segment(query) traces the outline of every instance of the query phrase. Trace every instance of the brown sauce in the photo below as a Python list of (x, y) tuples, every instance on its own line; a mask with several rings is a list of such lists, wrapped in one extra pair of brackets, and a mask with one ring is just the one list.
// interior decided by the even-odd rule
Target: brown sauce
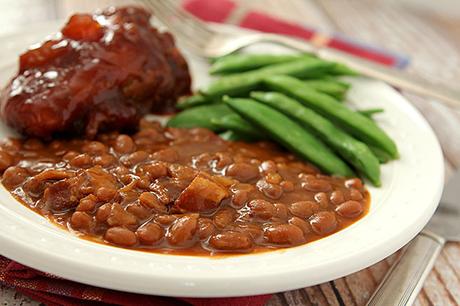
[(79, 139), (60, 140), (44, 143), (36, 139), (19, 140), (10, 138), (0, 146), (0, 169), (3, 173), (2, 182), (15, 198), (38, 213), (78, 235), (89, 240), (132, 249), (162, 253), (188, 255), (201, 255), (257, 252), (300, 245), (325, 237), (342, 229), (357, 221), (368, 211), (370, 198), (359, 178), (342, 178), (323, 175), (313, 166), (298, 159), (270, 143), (257, 143), (227, 142), (206, 129), (187, 129), (165, 128), (158, 123), (142, 121), (139, 132), (129, 136), (115, 132), (99, 135), (95, 141)]

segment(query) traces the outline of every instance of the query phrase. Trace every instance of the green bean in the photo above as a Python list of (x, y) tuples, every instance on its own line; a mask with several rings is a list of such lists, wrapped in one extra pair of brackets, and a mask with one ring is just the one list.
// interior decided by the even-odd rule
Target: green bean
[(353, 171), (333, 152), (323, 143), (295, 122), (282, 113), (277, 111), (270, 107), (251, 99), (225, 97), (224, 102), (243, 117), (266, 132), (275, 140), (293, 152), (297, 153), (301, 157), (310, 161), (326, 172), (329, 173), (344, 176), (353, 176)]
[(344, 75), (355, 76), (359, 75), (359, 73), (345, 65), (341, 63), (336, 63), (336, 65), (330, 70), (330, 74), (335, 75)]
[(391, 160), (392, 158), (388, 153), (384, 151), (379, 148), (373, 146), (369, 146), (370, 149), (378, 159), (381, 164), (384, 164)]
[(213, 98), (225, 95), (235, 96), (236, 95), (246, 94), (257, 87), (263, 80), (267, 76), (278, 74), (285, 74), (298, 77), (304, 77), (315, 72), (325, 71), (335, 66), (336, 64), (332, 62), (328, 62), (314, 58), (305, 58), (285, 63), (270, 65), (259, 69), (223, 77), (211, 83), (209, 87), (202, 92), (203, 95)]
[(236, 113), (232, 113), (219, 118), (213, 118), (211, 121), (214, 125), (227, 130), (231, 130), (240, 134), (246, 135), (253, 139), (263, 139), (264, 135), (250, 123), (246, 120)]
[(176, 106), (177, 109), (182, 110), (200, 105), (209, 104), (213, 103), (213, 100), (210, 99), (202, 95), (198, 94), (194, 95), (180, 98)]
[(341, 124), (349, 130), (352, 135), (361, 140), (367, 144), (372, 145), (381, 149), (388, 153), (393, 158), (398, 158), (398, 151), (396, 145), (392, 139), (370, 119), (363, 115), (348, 108), (333, 98), (325, 94), (316, 91), (303, 83), (303, 81), (287, 76), (280, 76), (275, 76), (267, 77), (264, 82), (271, 89), (282, 92), (298, 100), (308, 107), (309, 107), (333, 121), (335, 123)]
[(317, 135), (328, 145), (361, 173), (365, 175), (375, 186), (380, 186), (380, 168), (379, 161), (374, 155), (367, 145), (359, 141), (335, 126), (332, 122), (303, 105), (299, 102), (280, 93), (274, 92), (251, 92), (251, 97), (268, 105), (301, 123), (306, 126)]
[(341, 83), (327, 80), (319, 79), (314, 79), (310, 80), (305, 80), (307, 81), (303, 82), (312, 88), (323, 93), (325, 93), (337, 99), (338, 100), (343, 100), (344, 97), (348, 89), (348, 86), (341, 85), (343, 84)]
[(269, 54), (232, 54), (219, 58), (215, 60), (210, 68), (210, 72), (212, 75), (223, 74), (228, 74), (238, 72), (242, 72), (262, 67), (269, 65), (288, 62), (294, 60), (300, 59), (303, 56), (307, 56), (303, 54), (285, 55)]
[(372, 109), (368, 109), (358, 110), (357, 112), (367, 117), (372, 119), (373, 115), (376, 114), (384, 112), (384, 109), (380, 108), (370, 108)]
[(211, 130), (216, 131), (223, 130), (219, 127), (212, 123), (212, 119), (220, 118), (229, 114), (234, 113), (227, 105), (220, 103), (222, 104), (217, 104), (205, 105), (194, 107), (183, 111), (173, 117), (168, 121), (167, 126), (175, 127), (188, 128), (198, 127), (207, 128)]
[(227, 131), (220, 133), (219, 136), (223, 139), (229, 141), (240, 141), (251, 142), (257, 140), (249, 137), (247, 135), (241, 134), (237, 132), (231, 130), (227, 130)]

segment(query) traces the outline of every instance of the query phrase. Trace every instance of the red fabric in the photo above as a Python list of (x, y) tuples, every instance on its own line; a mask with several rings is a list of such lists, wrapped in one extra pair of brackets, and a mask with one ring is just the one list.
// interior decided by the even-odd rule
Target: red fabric
[(196, 16), (204, 20), (214, 22), (224, 22), (232, 12), (236, 6), (234, 2), (229, 0), (188, 0), (184, 2), (183, 7), (191, 13)]
[(249, 12), (242, 20), (239, 25), (243, 27), (265, 32), (269, 32), (279, 34), (294, 36), (308, 40), (312, 38), (315, 33), (314, 31), (293, 23), (291, 23), (278, 19), (262, 13), (256, 12)]
[(396, 65), (396, 60), (394, 57), (388, 56), (384, 54), (375, 52), (371, 50), (360, 48), (360, 46), (355, 45), (348, 42), (339, 38), (332, 38), (328, 44), (329, 47), (341, 50), (354, 55), (371, 60), (390, 66)]
[(184, 306), (188, 305), (205, 306), (219, 305), (220, 306), (263, 306), (270, 297), (270, 295), (264, 295), (247, 297), (229, 298), (174, 298), (136, 294), (95, 287), (63, 279), (50, 274), (35, 270), (0, 256), (0, 283), (7, 286), (12, 287), (16, 290), (25, 294), (36, 300), (51, 306), (71, 306), (88, 305), (92, 306), (113, 305), (136, 306), (140, 305), (147, 306)]

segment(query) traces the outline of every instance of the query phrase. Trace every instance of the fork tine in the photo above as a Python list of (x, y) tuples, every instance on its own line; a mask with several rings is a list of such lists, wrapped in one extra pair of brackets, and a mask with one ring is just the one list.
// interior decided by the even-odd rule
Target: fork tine
[(199, 39), (202, 37), (196, 37), (199, 35), (190, 35), (188, 32), (190, 31), (184, 31), (184, 25), (172, 19), (170, 14), (164, 11), (161, 6), (156, 5), (158, 1), (141, 0), (145, 5), (155, 13), (155, 17), (159, 19), (182, 43), (192, 51), (199, 54), (203, 54), (203, 49), (205, 48), (206, 42), (204, 39)]
[(153, 10), (155, 16), (167, 26), (170, 31), (174, 33), (177, 37), (190, 46), (192, 46), (196, 49), (203, 49), (211, 37), (210, 32), (204, 32), (198, 33), (193, 29), (185, 25), (182, 19), (176, 14), (176, 10), (174, 10), (170, 7), (166, 7), (157, 0), (154, 1), (145, 0), (141, 1), (149, 8)]
[(155, 17), (159, 19), (168, 29), (170, 31), (177, 37), (182, 40), (190, 44), (192, 43), (200, 47), (204, 46), (206, 44), (206, 40), (201, 36), (184, 28), (184, 24), (177, 22), (177, 20), (173, 20), (169, 14), (159, 10)]
[(173, 4), (172, 1), (166, 0), (156, 0), (159, 4), (163, 6), (163, 8), (168, 10), (172, 14), (178, 16), (182, 21), (186, 22), (196, 30), (201, 32), (202, 35), (213, 35), (214, 31), (210, 29), (208, 25), (191, 14)]
[[(193, 16), (176, 7), (171, 3), (167, 1), (157, 0), (143, 0), (144, 3), (153, 9), (154, 16), (156, 16), (160, 19), (166, 24), (167, 22), (169, 27), (176, 27), (177, 31), (182, 32), (186, 31), (191, 36), (190, 39), (201, 39), (206, 42), (214, 33), (207, 25)], [(186, 24), (188, 26), (183, 26)]]

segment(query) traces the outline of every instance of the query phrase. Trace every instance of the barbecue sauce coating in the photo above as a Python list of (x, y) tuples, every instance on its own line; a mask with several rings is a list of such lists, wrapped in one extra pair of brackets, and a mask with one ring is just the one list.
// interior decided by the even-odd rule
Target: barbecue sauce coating
[(129, 130), (137, 126), (140, 118), (150, 112), (160, 113), (171, 110), (178, 97), (190, 93), (190, 77), (187, 64), (175, 45), (172, 36), (168, 33), (160, 33), (149, 24), (150, 14), (141, 8), (131, 7), (111, 8), (95, 14), (79, 14), (73, 15), (59, 33), (39, 46), (31, 48), (19, 57), (19, 71), (2, 92), (0, 100), (2, 118), (12, 127), (24, 135), (47, 139), (60, 134), (84, 135), (88, 138), (94, 138), (98, 131), (113, 130)]

